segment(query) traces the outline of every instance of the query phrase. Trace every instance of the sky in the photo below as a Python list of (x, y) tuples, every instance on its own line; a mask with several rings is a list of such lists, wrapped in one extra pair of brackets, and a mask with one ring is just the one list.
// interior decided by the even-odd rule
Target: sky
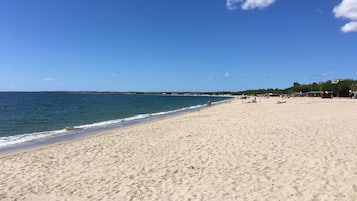
[(357, 0), (302, 0), (296, 1), (276, 0), (105, 0), (0, 0), (0, 91), (56, 91), (60, 90), (83, 91), (142, 91), (147, 92), (170, 91), (235, 91), (264, 88), (287, 88), (292, 86), (294, 82), (305, 84), (343, 78), (357, 79)]

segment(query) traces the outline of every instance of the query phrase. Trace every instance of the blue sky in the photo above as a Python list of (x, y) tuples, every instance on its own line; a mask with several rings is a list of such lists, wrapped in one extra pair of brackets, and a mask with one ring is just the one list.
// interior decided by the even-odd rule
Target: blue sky
[(262, 88), (286, 88), (292, 86), (292, 82), (309, 83), (339, 78), (348, 78), (357, 79), (357, 0), (313, 0), (286, 1), (280, 0), (158, 0), (151, 1), (140, 0), (1, 0), (0, 8), (0, 91), (84, 90), (111, 91), (219, 91), (228, 90), (233, 91)]

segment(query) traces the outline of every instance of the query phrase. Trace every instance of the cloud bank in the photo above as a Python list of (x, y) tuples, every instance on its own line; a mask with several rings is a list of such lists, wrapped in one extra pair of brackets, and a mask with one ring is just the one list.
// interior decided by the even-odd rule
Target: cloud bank
[(342, 2), (341, 3), (334, 7), (333, 11), (335, 15), (336, 18), (342, 18), (350, 20), (350, 22), (345, 24), (342, 28), (341, 26), (341, 31), (346, 33), (347, 32), (357, 32), (357, 0), (342, 0)]
[(252, 10), (258, 8), (258, 9), (262, 9), (266, 7), (267, 7), (275, 2), (275, 0), (227, 0), (226, 3), (226, 5), (227, 9), (232, 10), (236, 9), (238, 4), (242, 4), (241, 5), (240, 7), (244, 10)]

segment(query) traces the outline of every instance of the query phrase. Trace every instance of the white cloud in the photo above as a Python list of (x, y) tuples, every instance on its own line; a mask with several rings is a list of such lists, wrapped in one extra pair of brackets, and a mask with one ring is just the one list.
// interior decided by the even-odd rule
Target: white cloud
[(232, 77), (230, 73), (226, 72), (224, 74), (224, 78), (231, 78)]
[(275, 2), (275, 0), (227, 0), (226, 3), (226, 5), (227, 9), (232, 10), (237, 8), (237, 4), (241, 4), (241, 8), (244, 10), (250, 10), (258, 8), (258, 9), (262, 9), (266, 7), (267, 7)]
[(352, 21), (344, 25), (341, 29), (342, 32), (350, 32), (357, 31), (357, 0), (342, 0), (342, 2), (338, 5), (334, 7), (333, 11), (335, 15), (336, 18), (344, 18), (349, 20)]
[(328, 76), (328, 72), (324, 72), (320, 74), (321, 77), (325, 77)]
[(312, 76), (317, 77), (323, 78), (329, 76), (329, 73), (327, 72), (321, 72), (323, 73), (313, 74), (312, 75)]
[(227, 0), (226, 2), (226, 6), (228, 10), (232, 10), (237, 8), (236, 5), (237, 4), (241, 2), (243, 0)]
[(342, 27), (341, 26), (341, 31), (346, 33), (347, 32), (357, 32), (357, 21), (355, 22), (350, 22), (346, 24)]
[(339, 18), (346, 18), (352, 20), (357, 20), (357, 0), (342, 0), (342, 2), (338, 5), (334, 7), (333, 12), (334, 12), (336, 17)]
[(56, 78), (50, 77), (43, 79), (46, 81), (56, 81)]

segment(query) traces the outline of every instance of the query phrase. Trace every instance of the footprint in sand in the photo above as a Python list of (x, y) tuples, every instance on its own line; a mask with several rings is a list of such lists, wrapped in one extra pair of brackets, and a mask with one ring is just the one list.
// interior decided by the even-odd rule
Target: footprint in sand
[(353, 189), (357, 194), (357, 185), (353, 185), (353, 187), (352, 185)]

